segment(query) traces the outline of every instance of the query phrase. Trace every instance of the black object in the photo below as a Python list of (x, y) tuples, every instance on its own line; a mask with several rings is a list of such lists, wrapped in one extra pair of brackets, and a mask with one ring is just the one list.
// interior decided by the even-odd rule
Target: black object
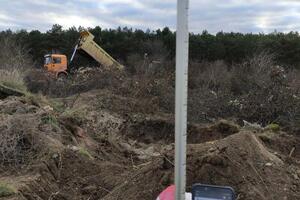
[(235, 200), (235, 194), (234, 190), (230, 187), (217, 186), (201, 184), (194, 184), (192, 188), (192, 200)]

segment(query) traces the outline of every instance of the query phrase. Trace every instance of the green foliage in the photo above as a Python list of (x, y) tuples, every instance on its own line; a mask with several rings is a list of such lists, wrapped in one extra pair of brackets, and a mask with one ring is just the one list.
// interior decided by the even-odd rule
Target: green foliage
[(59, 127), (59, 123), (55, 116), (51, 115), (52, 114), (48, 114), (44, 116), (41, 118), (41, 119), (44, 124), (49, 124), (58, 129)]
[(79, 154), (89, 158), (89, 159), (93, 160), (94, 159), (92, 155), (85, 149), (81, 147), (81, 149), (80, 147), (78, 152)]
[[(239, 62), (247, 57), (259, 52), (268, 50), (271, 54), (276, 54), (276, 61), (280, 64), (289, 65), (300, 68), (300, 38), (298, 32), (283, 33), (275, 32), (268, 34), (258, 34), (248, 33), (250, 34), (220, 32), (214, 35), (204, 31), (199, 34), (190, 33), (190, 58), (194, 60), (207, 60), (211, 61), (218, 60), (224, 60), (230, 63), (235, 62)], [(128, 27), (113, 29), (105, 29), (98, 26), (94, 28), (88, 28), (91, 33), (95, 35), (95, 41), (100, 45), (115, 58), (127, 62), (128, 55), (137, 54), (143, 56), (145, 52), (150, 56), (156, 52), (146, 47), (148, 43), (162, 42), (166, 50), (168, 56), (171, 60), (175, 55), (175, 45), (176, 37), (175, 32), (171, 31), (168, 27), (154, 31), (150, 31), (134, 30)], [(25, 30), (14, 32), (9, 30), (0, 32), (0, 37), (14, 36), (20, 43), (30, 49), (30, 53), (35, 60), (42, 64), (44, 54), (54, 52), (52, 51), (63, 53), (70, 57), (74, 48), (76, 42), (79, 37), (79, 33), (83, 27), (78, 28), (74, 27), (64, 30), (62, 26), (56, 24), (49, 31), (42, 33), (36, 30), (28, 32)], [(77, 53), (74, 61), (78, 66), (83, 65), (98, 65), (95, 61), (89, 57)]]
[(51, 108), (52, 106), (54, 110), (61, 113), (65, 110), (65, 106), (64, 105), (61, 101), (54, 99), (49, 99), (49, 104), (50, 102)]
[(30, 104), (40, 107), (42, 107), (50, 105), (52, 106), (48, 99), (43, 95), (41, 94), (33, 94), (29, 92), (26, 92), (25, 94), (24, 101), (25, 101)]
[(81, 107), (77, 108), (67, 109), (61, 114), (61, 117), (65, 118), (69, 118), (73, 119), (78, 123), (82, 123), (85, 119), (85, 117), (87, 113), (87, 111), (85, 107)]
[(27, 89), (23, 82), (7, 81), (3, 81), (2, 83), (3, 85), (16, 90), (22, 92), (26, 92), (27, 90)]
[(268, 130), (272, 130), (270, 131), (276, 132), (280, 131), (280, 125), (279, 125), (275, 123), (271, 123), (273, 124), (269, 124), (266, 128)]
[(5, 197), (13, 195), (16, 193), (16, 190), (11, 186), (7, 184), (0, 182), (0, 198), (3, 197)]

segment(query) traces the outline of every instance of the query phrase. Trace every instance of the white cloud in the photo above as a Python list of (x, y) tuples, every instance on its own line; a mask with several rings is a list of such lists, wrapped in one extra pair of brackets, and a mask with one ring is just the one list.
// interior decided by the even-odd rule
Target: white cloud
[(93, 27), (99, 25), (99, 24), (103, 26), (109, 26), (109, 24), (102, 22), (99, 20), (97, 21), (96, 19), (88, 17), (84, 17), (73, 15), (66, 15), (68, 16), (62, 15), (58, 15), (55, 13), (48, 13), (47, 15), (43, 17), (44, 19), (49, 18), (51, 19), (50, 23), (55, 24), (59, 24), (63, 26), (65, 28), (69, 28), (73, 26), (77, 27), (81, 26), (88, 27)]
[(5, 20), (11, 20), (12, 18), (4, 14), (1, 14), (0, 12), (0, 20), (4, 21)]
[[(57, 0), (0, 0), (0, 29), (5, 29), (9, 28), (16, 29), (24, 28), (29, 29), (39, 29), (43, 31), (49, 30), (54, 22), (62, 25), (66, 28), (73, 26), (79, 26), (92, 27), (98, 25), (105, 28), (114, 28), (118, 26), (130, 26), (144, 29), (149, 28), (154, 29), (168, 26), (173, 30), (176, 25), (176, 0), (67, 0), (63, 1)], [(300, 1), (294, 0), (225, 0), (190, 0), (190, 29), (194, 32), (200, 32), (205, 29), (213, 33), (220, 31), (261, 32), (270, 32), (276, 29), (279, 31), (295, 31), (299, 30), (300, 12)]]

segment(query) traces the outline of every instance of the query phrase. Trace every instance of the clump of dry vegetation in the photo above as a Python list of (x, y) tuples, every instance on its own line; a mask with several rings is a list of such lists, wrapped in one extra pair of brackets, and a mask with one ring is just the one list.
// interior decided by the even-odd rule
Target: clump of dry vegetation
[(11, 196), (12, 195), (16, 193), (16, 189), (9, 185), (5, 183), (1, 183), (0, 181), (0, 198), (5, 197)]
[[(7, 88), (9, 92), (13, 90), (12, 94), (8, 94), (6, 90), (1, 90), (0, 95), (1, 99), (11, 95), (18, 94), (24, 95), (20, 99), (21, 102), (15, 100), (13, 96), (9, 98), (13, 98), (7, 101), (0, 101), (0, 166), (19, 166), (30, 162), (34, 157), (37, 145), (36, 139), (37, 125), (40, 121), (39, 116), (34, 117), (34, 112), (38, 109), (50, 104), (46, 98), (39, 94), (31, 94), (27, 89), (24, 79), (28, 69), (32, 68), (33, 64), (25, 49), (14, 40), (14, 38), (6, 37), (8, 38), (1, 38), (0, 42), (3, 46), (0, 50), (0, 85), (2, 85), (1, 89)], [(31, 105), (26, 107), (25, 104)]]
[(298, 113), (300, 108), (299, 93), (299, 85), (295, 84), (297, 80), (297, 76), (291, 76), (289, 72), (281, 66), (277, 66), (273, 59), (273, 56), (265, 52), (250, 58), (249, 58), (242, 63), (229, 66), (222, 62), (194, 64), (191, 65), (191, 77), (189, 97), (191, 119), (196, 121), (203, 120), (213, 121), (219, 118), (229, 118), (236, 119), (239, 123), (245, 120), (263, 125), (274, 123), (278, 123), (286, 127), (292, 126), (295, 127), (299, 119)]
[(35, 122), (33, 118), (29, 119), (23, 119), (20, 117), (11, 117), (5, 116), (6, 119), (2, 119), (1, 125), (0, 146), (0, 161), (1, 165), (12, 165), (17, 166), (21, 164), (30, 162), (32, 159), (32, 152), (34, 151), (36, 142), (35, 141), (35, 134), (34, 134), (36, 130), (34, 130), (35, 126), (34, 124)]
[(26, 91), (26, 87), (24, 81), (24, 77), (27, 69), (32, 68), (33, 64), (27, 52), (24, 47), (23, 47), (16, 42), (14, 38), (9, 37), (5, 38), (1, 37), (0, 40), (2, 47), (0, 51), (0, 83), (11, 88), (22, 91)]

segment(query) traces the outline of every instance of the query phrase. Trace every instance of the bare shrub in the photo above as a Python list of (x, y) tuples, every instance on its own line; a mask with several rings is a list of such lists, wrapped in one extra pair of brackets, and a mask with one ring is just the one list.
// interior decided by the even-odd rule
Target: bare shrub
[(266, 52), (262, 52), (262, 53), (254, 55), (255, 56), (246, 59), (243, 63), (232, 66), (231, 91), (235, 94), (243, 94), (247, 93), (251, 90), (255, 89), (254, 90), (268, 87), (271, 83), (271, 72), (275, 65), (274, 60), (274, 55)]
[(12, 69), (17, 69), (21, 70), (32, 66), (32, 62), (25, 48), (16, 42), (16, 40), (12, 37), (7, 37), (3, 38), (0, 38), (1, 45), (0, 56), (1, 65), (1, 69), (11, 70)]
[(126, 70), (130, 73), (132, 74), (139, 73), (142, 71), (145, 71), (145, 69), (143, 69), (143, 65), (145, 61), (144, 61), (142, 56), (138, 54), (132, 54), (127, 57), (127, 63)]
[(219, 118), (233, 118), (239, 121), (246, 120), (250, 122), (256, 122), (265, 125), (275, 122), (285, 127), (295, 127), (299, 120), (300, 107), (299, 88), (297, 80), (299, 79), (299, 72), (295, 71), (287, 73), (282, 67), (276, 65), (273, 61), (274, 55), (270, 55), (264, 52), (251, 58), (246, 59), (243, 63), (234, 65), (229, 68), (222, 64), (216, 62), (208, 63), (203, 62), (199, 64), (195, 63), (191, 64), (190, 80), (192, 81), (189, 86), (189, 111), (190, 121), (197, 122), (206, 122), (213, 121)]
[(275, 122), (282, 124), (283, 126), (287, 125), (296, 120), (296, 113), (299, 112), (299, 100), (295, 91), (290, 88), (288, 84), (293, 84), (286, 77), (286, 73), (284, 68), (279, 66), (274, 63), (274, 55), (265, 53), (267, 52), (263, 52), (247, 60), (240, 65), (235, 67), (234, 71), (233, 80), (239, 80), (236, 82), (232, 82), (232, 91), (234, 95), (241, 94), (235, 99), (238, 99), (239, 113), (238, 117), (254, 122), (258, 122), (264, 125)]
[(189, 86), (188, 109), (189, 122), (212, 122), (218, 118), (222, 118), (221, 114), (229, 113), (233, 112), (232, 108), (228, 106), (228, 102), (232, 99), (232, 95), (230, 91), (230, 87), (232, 75), (232, 71), (230, 71), (228, 66), (222, 61), (217, 61), (213, 62), (203, 62), (199, 63), (193, 62), (190, 63), (189, 74)]
[(7, 38), (0, 38), (1, 47), (0, 52), (0, 83), (13, 88), (21, 90), (26, 90), (26, 87), (23, 80), (25, 73), (27, 69), (32, 67), (34, 65), (33, 64), (27, 52), (24, 47), (23, 47), (16, 42), (14, 38), (10, 37), (5, 37)]
[(23, 80), (23, 74), (20, 70), (16, 69), (6, 70), (6, 69), (4, 70), (0, 69), (0, 83), (4, 85), (18, 90), (25, 91), (26, 91), (26, 87)]
[(199, 63), (195, 62), (191, 62), (189, 67), (189, 88), (193, 89), (194, 88), (200, 88), (209, 90), (214, 91), (223, 90), (228, 88), (230, 77), (231, 79), (231, 74), (229, 70), (228, 71), (228, 66), (222, 61), (207, 62), (206, 61)]
[(299, 94), (300, 92), (300, 70), (293, 69), (293, 70), (288, 71), (287, 75), (286, 73), (287, 81), (288, 85), (294, 92)]
[(295, 98), (292, 91), (288, 88), (284, 87), (269, 87), (269, 88), (253, 91), (247, 95), (241, 97), (239, 101), (240, 105), (239, 113), (238, 117), (253, 122), (258, 122), (263, 125), (266, 125), (272, 123), (278, 123), (285, 127), (295, 126), (294, 122), (297, 120), (297, 116), (300, 110), (300, 103), (299, 99)]
[(165, 62), (168, 55), (169, 54), (167, 49), (165, 47), (162, 41), (156, 40), (152, 41), (148, 41), (144, 43), (144, 48), (142, 48), (146, 51), (143, 53), (147, 53), (150, 60), (153, 61), (158, 61), (162, 63)]
[(132, 110), (133, 112), (138, 110), (145, 113), (151, 113), (161, 110), (159, 109), (168, 110), (169, 102), (174, 99), (167, 99), (168, 95), (175, 91), (171, 87), (170, 83), (168, 79), (162, 79), (156, 76), (152, 75), (152, 76), (145, 74), (139, 74), (126, 79), (122, 83), (119, 88), (115, 88), (113, 89), (116, 94), (120, 94), (127, 97), (132, 98), (137, 100), (139, 105), (139, 109), (136, 104), (132, 104)]
[(28, 71), (28, 72), (24, 78), (24, 80), (29, 91), (33, 93), (41, 93), (46, 94), (50, 91), (48, 91), (50, 82), (51, 82), (51, 78), (45, 72), (45, 71), (33, 69), (33, 70)]
[(6, 120), (1, 121), (0, 142), (0, 163), (2, 166), (11, 165), (17, 166), (21, 164), (28, 163), (32, 158), (32, 153), (35, 147), (35, 140), (34, 133), (35, 131), (33, 127), (35, 127), (33, 121), (29, 119), (25, 119), (21, 117), (17, 117), (11, 118), (6, 117)]
[(135, 74), (152, 73), (150, 74), (160, 73), (163, 68), (164, 68), (166, 60), (167, 60), (168, 52), (162, 42), (157, 40), (153, 40), (155, 41), (147, 41), (143, 43), (143, 47), (144, 51), (139, 54), (135, 53), (134, 54), (130, 54), (127, 58), (127, 71), (131, 73), (131, 74)]

